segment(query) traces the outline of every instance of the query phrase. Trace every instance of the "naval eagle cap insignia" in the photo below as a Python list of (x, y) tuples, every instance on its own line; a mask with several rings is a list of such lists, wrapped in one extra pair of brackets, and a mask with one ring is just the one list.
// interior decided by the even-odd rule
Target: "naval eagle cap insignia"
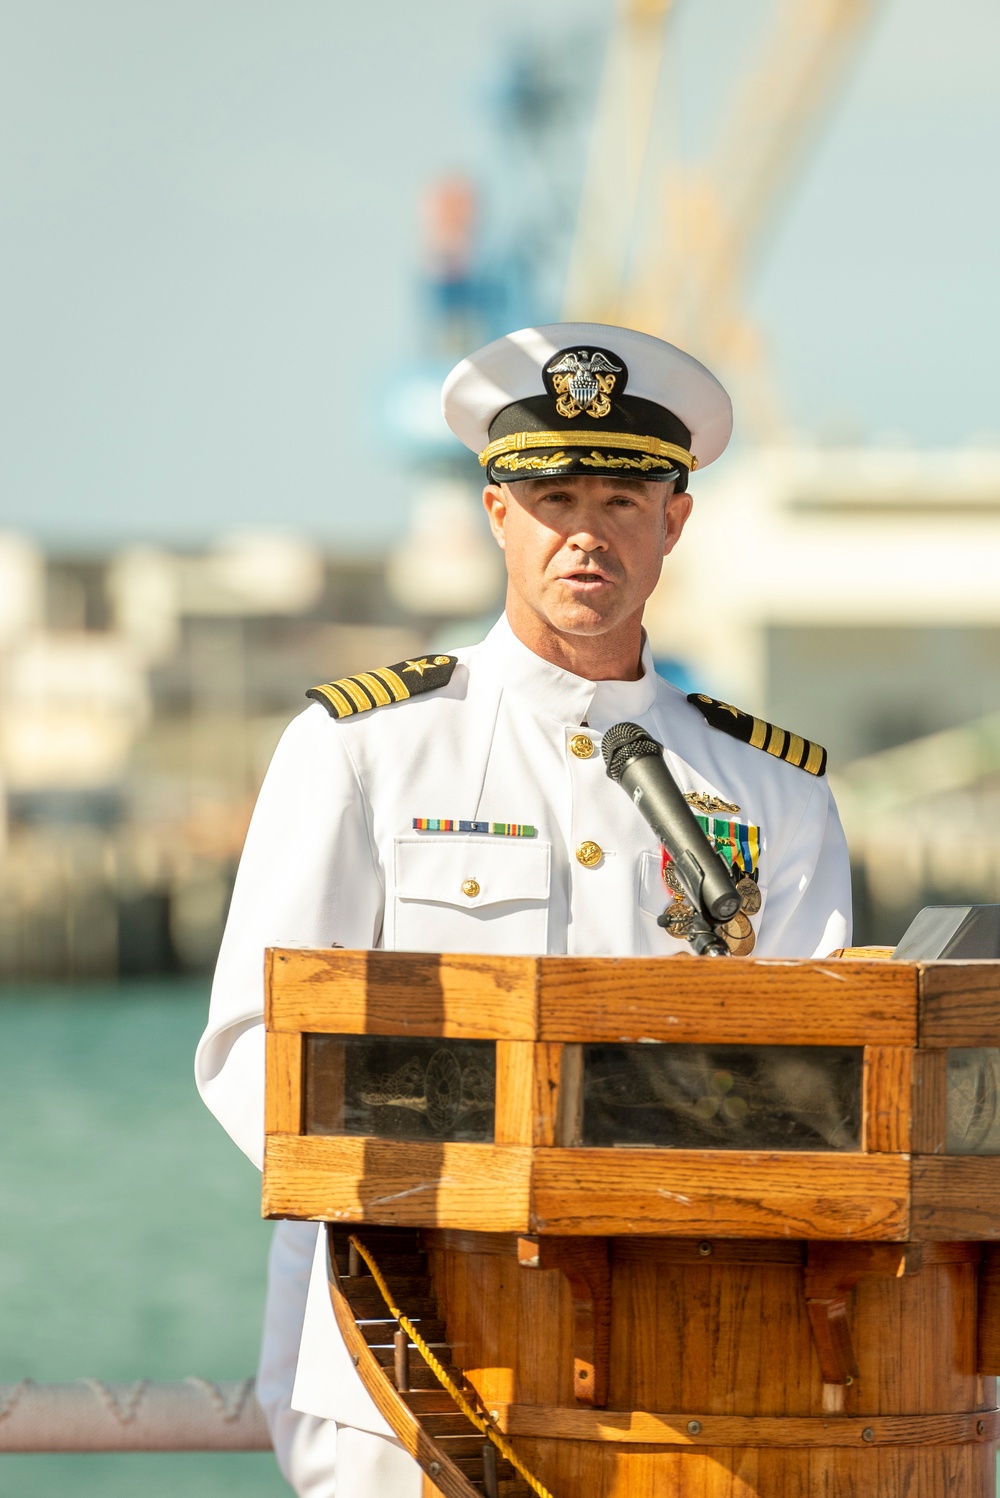
[(609, 416), (611, 409), (611, 395), (617, 390), (621, 395), (627, 381), (627, 371), (623, 363), (617, 362), (614, 355), (608, 350), (579, 348), (560, 350), (545, 368), (546, 379), (556, 400), (556, 410), (564, 419), (573, 420), (583, 412), (596, 420)]

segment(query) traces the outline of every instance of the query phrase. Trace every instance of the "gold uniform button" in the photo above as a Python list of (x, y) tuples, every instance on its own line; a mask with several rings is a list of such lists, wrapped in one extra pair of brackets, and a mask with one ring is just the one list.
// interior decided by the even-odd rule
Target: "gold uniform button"
[(583, 842), (577, 847), (575, 855), (579, 863), (585, 867), (593, 867), (599, 863), (603, 856), (603, 849), (595, 842), (588, 840)]
[(570, 739), (569, 746), (573, 755), (581, 759), (589, 759), (594, 754), (594, 744), (591, 738), (583, 734), (577, 734)]
[(476, 897), (480, 894), (480, 885), (476, 879), (467, 879), (461, 886), (463, 894), (472, 899)]

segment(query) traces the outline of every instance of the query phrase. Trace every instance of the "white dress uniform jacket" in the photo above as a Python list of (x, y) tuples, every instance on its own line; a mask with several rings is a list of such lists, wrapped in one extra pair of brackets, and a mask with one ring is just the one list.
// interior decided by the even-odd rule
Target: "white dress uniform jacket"
[[(638, 722), (665, 746), (666, 760), (683, 791), (713, 795), (740, 807), (739, 818), (760, 828), (760, 911), (753, 918), (757, 956), (821, 956), (849, 942), (850, 894), (846, 846), (828, 783), (711, 727), (682, 693), (655, 675), (647, 646), (638, 682), (586, 681), (538, 658), (516, 639), (504, 617), (481, 645), (461, 651), (448, 687), (337, 722), (317, 703), (292, 722), (282, 738), (260, 793), (237, 879), (196, 1069), (201, 1095), (240, 1147), (260, 1165), (263, 1146), (263, 953), (268, 945), (497, 953), (665, 956), (688, 949), (655, 924), (667, 901), (657, 841), (622, 789), (607, 778), (600, 750), (600, 733), (621, 719)], [(317, 1252), (304, 1322), (293, 1408), (380, 1434), (389, 1433), (346, 1354), (330, 1309), (321, 1252)], [(413, 819), (425, 817), (530, 824), (535, 836), (511, 837), (414, 831)], [(600, 846), (600, 861), (585, 867), (575, 852), (586, 841)], [(595, 748), (588, 758), (572, 751), (583, 724)]]

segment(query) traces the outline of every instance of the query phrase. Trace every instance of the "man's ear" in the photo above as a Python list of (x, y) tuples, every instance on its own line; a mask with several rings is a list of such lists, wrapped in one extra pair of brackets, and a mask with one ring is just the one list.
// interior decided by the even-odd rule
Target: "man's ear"
[(693, 508), (693, 501), (689, 492), (673, 493), (666, 499), (665, 516), (665, 533), (664, 556), (669, 555), (679, 539)]
[(505, 524), (508, 507), (508, 499), (500, 485), (490, 484), (483, 489), (483, 501), (488, 517), (491, 530), (495, 540), (501, 549), (505, 549)]

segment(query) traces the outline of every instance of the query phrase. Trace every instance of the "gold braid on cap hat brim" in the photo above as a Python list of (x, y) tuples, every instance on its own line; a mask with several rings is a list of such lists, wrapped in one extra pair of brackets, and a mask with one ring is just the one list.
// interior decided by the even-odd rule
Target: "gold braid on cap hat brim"
[(479, 464), (484, 467), (503, 454), (530, 449), (548, 447), (592, 447), (597, 439), (601, 447), (636, 451), (654, 458), (663, 458), (682, 465), (692, 472), (698, 467), (698, 460), (692, 453), (677, 445), (656, 437), (626, 433), (565, 430), (559, 431), (528, 431), (516, 433), (495, 440), (479, 453)]

